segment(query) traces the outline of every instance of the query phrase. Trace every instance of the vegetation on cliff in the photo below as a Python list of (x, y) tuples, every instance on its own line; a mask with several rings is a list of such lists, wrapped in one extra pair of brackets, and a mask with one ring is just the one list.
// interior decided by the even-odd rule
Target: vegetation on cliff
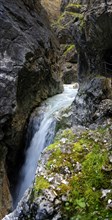
[[(4, 87), (0, 94), (5, 94), (4, 88), (8, 88), (8, 113), (4, 102), (1, 102), (6, 109), (1, 115), (6, 117), (6, 121), (2, 121), (5, 126), (7, 119), (7, 115), (10, 120), (6, 133), (4, 126), (1, 133), (3, 140), (3, 146), (1, 143), (1, 148), (5, 146), (4, 156), (5, 156), (6, 146), (9, 150), (7, 165), (10, 165), (8, 171), (11, 182), (14, 171), (15, 164), (11, 165), (12, 161), (17, 164), (16, 159), (17, 152), (21, 142), (25, 125), (31, 111), (44, 99), (62, 90), (60, 79), (60, 75), (65, 83), (70, 83), (76, 80), (74, 72), (77, 74), (77, 56), (78, 58), (78, 77), (80, 84), (80, 88), (72, 106), (72, 112), (68, 118), (68, 123), (63, 116), (57, 125), (56, 130), (57, 134), (54, 141), (42, 154), (41, 159), (38, 165), (34, 182), (32, 186), (29, 190), (12, 215), (19, 220), (51, 219), (54, 220), (60, 219), (65, 220), (112, 220), (112, 118), (112, 82), (111, 78), (112, 68), (112, 55), (112, 30), (111, 26), (112, 14), (112, 9), (111, 0), (105, 1), (88, 1), (87, 5), (85, 0), (83, 5), (67, 0), (62, 2), (62, 12), (57, 20), (52, 25), (59, 42), (61, 50), (60, 61), (58, 61), (58, 43), (51, 31), (49, 27), (49, 23), (46, 15), (41, 17), (44, 11), (39, 2), (37, 1), (36, 6), (28, 3), (23, 6), (23, 1), (18, 1), (23, 8), (24, 16), (18, 15), (15, 11), (10, 13), (8, 0), (5, 2), (1, 0), (7, 17), (11, 17), (11, 29), (14, 34), (14, 44), (9, 32), (6, 37), (10, 40), (3, 39), (3, 51), (4, 55), (3, 60), (4, 62), (5, 55), (4, 48), (9, 48), (8, 54), (12, 48), (11, 65), (8, 69), (10, 79), (7, 78), (7, 70), (5, 80), (8, 87)], [(0, 180), (3, 180), (2, 169), (5, 174), (4, 164), (4, 160), (0, 170), (1, 171)], [(50, 6), (47, 1), (42, 0), (44, 5)], [(11, 79), (10, 86), (7, 84), (7, 80)], [(15, 117), (9, 117), (16, 111)], [(11, 40), (11, 47), (7, 46)], [(61, 74), (57, 70), (59, 65)], [(0, 210), (4, 207), (0, 203)], [(18, 35), (20, 43), (18, 48)], [(29, 29), (29, 23), (33, 30)], [(15, 24), (18, 26), (15, 31)], [(37, 8), (41, 9), (41, 14)], [(5, 19), (6, 24), (7, 26), (7, 19)], [(30, 9), (33, 13), (29, 13)], [(19, 52), (19, 48), (23, 48)], [(4, 7), (5, 3), (7, 7)], [(18, 2), (17, 7), (19, 8)]]
[[(80, 220), (81, 219), (88, 220), (92, 219), (96, 220), (101, 219), (112, 219), (112, 211), (111, 213), (112, 205), (111, 203), (112, 193), (111, 181), (112, 177), (112, 165), (111, 150), (112, 152), (111, 143), (111, 132), (112, 134), (111, 126), (107, 126), (103, 128), (100, 127), (96, 130), (87, 130), (79, 134), (75, 134), (73, 130), (69, 129), (64, 130), (62, 133), (56, 136), (54, 144), (50, 145), (46, 150), (45, 154), (49, 152), (49, 158), (45, 165), (46, 172), (41, 176), (37, 176), (34, 188), (35, 195), (43, 192), (43, 188), (52, 188), (53, 180), (57, 174), (62, 177), (61, 181), (57, 180), (57, 184), (54, 184), (54, 190), (57, 196), (57, 199), (61, 201), (61, 205), (62, 219)], [(34, 202), (36, 198), (34, 197)], [(62, 198), (65, 197), (65, 200)]]

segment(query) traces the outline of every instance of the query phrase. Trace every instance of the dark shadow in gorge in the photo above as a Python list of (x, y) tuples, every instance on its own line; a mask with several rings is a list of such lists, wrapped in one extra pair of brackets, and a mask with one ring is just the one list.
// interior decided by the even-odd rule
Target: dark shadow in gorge
[(103, 69), (102, 67), (105, 76), (112, 77), (112, 48), (108, 48), (110, 49), (106, 49), (103, 53), (104, 54), (103, 57)]

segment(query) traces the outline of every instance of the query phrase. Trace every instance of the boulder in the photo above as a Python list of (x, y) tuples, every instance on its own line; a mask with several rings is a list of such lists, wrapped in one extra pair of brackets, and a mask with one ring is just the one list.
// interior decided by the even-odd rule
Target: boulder
[(74, 44), (63, 44), (61, 45), (60, 46), (60, 62), (59, 60), (60, 69), (62, 77), (62, 79), (65, 84), (69, 84), (75, 82), (77, 82), (77, 52)]
[(72, 62), (72, 64), (68, 62), (64, 62), (66, 63), (62, 64), (61, 69), (62, 75), (62, 79), (65, 84), (70, 84), (76, 82), (77, 82), (77, 64), (73, 64)]
[[(100, 77), (94, 77), (94, 78), (90, 80), (88, 79), (87, 81), (80, 85), (79, 90), (73, 104), (73, 116), (72, 121), (73, 119), (73, 124), (78, 124), (87, 126), (88, 125), (93, 123), (96, 119), (94, 115), (97, 110), (99, 113), (100, 104), (102, 101), (103, 99), (104, 101), (104, 103), (107, 99), (111, 100), (112, 98), (111, 80), (109, 78), (98, 76)], [(106, 117), (110, 117), (109, 111), (108, 110), (110, 109), (110, 105), (108, 105), (106, 106), (106, 110), (107, 114)], [(106, 112), (105, 111), (105, 105), (103, 105), (102, 111)], [(99, 117), (100, 119), (100, 114)], [(98, 116), (97, 119), (98, 121)], [(104, 114), (105, 116), (105, 113)]]

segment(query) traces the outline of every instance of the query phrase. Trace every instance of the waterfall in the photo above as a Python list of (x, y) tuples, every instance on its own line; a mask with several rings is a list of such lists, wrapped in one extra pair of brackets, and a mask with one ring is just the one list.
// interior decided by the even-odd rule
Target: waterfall
[(26, 150), (25, 154), (25, 158), (26, 158), (22, 168), (20, 172), (18, 185), (16, 191), (14, 199), (14, 208), (16, 207), (19, 201), (22, 197), (25, 191), (32, 183), (34, 179), (38, 161), (41, 153), (45, 147), (49, 146), (53, 141), (55, 133), (56, 121), (57, 114), (71, 105), (77, 93), (77, 88), (75, 88), (72, 84), (70, 85), (64, 85), (64, 89), (63, 93), (59, 94), (47, 99), (47, 100), (43, 102), (41, 106), (38, 109), (38, 114), (32, 118), (29, 124), (27, 142), (29, 142), (28, 147)]

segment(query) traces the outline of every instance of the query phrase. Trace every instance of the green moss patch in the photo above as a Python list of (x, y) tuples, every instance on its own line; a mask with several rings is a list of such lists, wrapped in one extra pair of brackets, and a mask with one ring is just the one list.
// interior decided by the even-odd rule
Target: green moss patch
[(84, 20), (84, 15), (81, 13), (69, 11), (66, 11), (60, 15), (57, 21), (52, 24), (53, 27), (58, 27), (58, 29), (64, 29), (68, 27), (74, 19), (76, 19), (80, 21), (81, 25), (82, 26), (83, 26)]
[(43, 190), (49, 188), (50, 185), (48, 181), (42, 176), (37, 176), (39, 177), (36, 177), (35, 183), (33, 189), (34, 199), (37, 195), (38, 197), (38, 193), (39, 195), (42, 191)]
[(64, 53), (65, 57), (67, 54), (68, 53), (73, 50), (75, 49), (75, 45), (73, 44), (69, 44), (71, 45), (68, 45), (65, 52)]
[(57, 133), (54, 143), (47, 148), (44, 153), (49, 156), (48, 157), (47, 161), (44, 165), (43, 175), (39, 176), (39, 174), (36, 178), (32, 195), (32, 201), (35, 201), (38, 196), (43, 194), (43, 190), (47, 189), (52, 190), (53, 187), (56, 197), (60, 201), (60, 208), (62, 215), (62, 219), (69, 220), (107, 220), (112, 220), (112, 209), (110, 205), (112, 197), (112, 164), (109, 158), (112, 152), (111, 128), (108, 126), (104, 128), (99, 128), (96, 130), (90, 130), (80, 131), (75, 134), (71, 129), (67, 129), (61, 132)]
[(80, 4), (75, 3), (72, 3), (68, 4), (66, 8), (72, 7), (76, 8), (80, 8), (81, 10), (82, 5)]
[[(101, 128), (95, 131), (87, 131), (77, 137), (71, 130), (66, 130), (60, 135), (56, 137), (56, 142), (46, 150), (52, 150), (51, 155), (46, 165), (46, 167), (48, 174), (52, 173), (59, 173), (62, 175), (66, 175), (66, 183), (61, 183), (58, 187), (57, 193), (60, 198), (63, 195), (67, 195), (67, 201), (62, 203), (62, 212), (65, 218), (65, 219), (69, 219), (74, 220), (82, 219), (84, 220), (88, 220), (92, 219), (96, 220), (112, 219), (112, 213), (108, 205), (108, 200), (112, 198), (112, 190), (106, 196), (102, 197), (102, 189), (112, 189), (111, 180), (112, 178), (112, 173), (106, 170), (106, 169), (111, 171), (112, 167), (109, 161), (109, 152), (108, 147), (109, 143), (105, 143), (104, 138), (106, 134), (108, 137), (109, 128), (101, 129)], [(67, 175), (65, 171), (66, 167), (68, 171)]]

